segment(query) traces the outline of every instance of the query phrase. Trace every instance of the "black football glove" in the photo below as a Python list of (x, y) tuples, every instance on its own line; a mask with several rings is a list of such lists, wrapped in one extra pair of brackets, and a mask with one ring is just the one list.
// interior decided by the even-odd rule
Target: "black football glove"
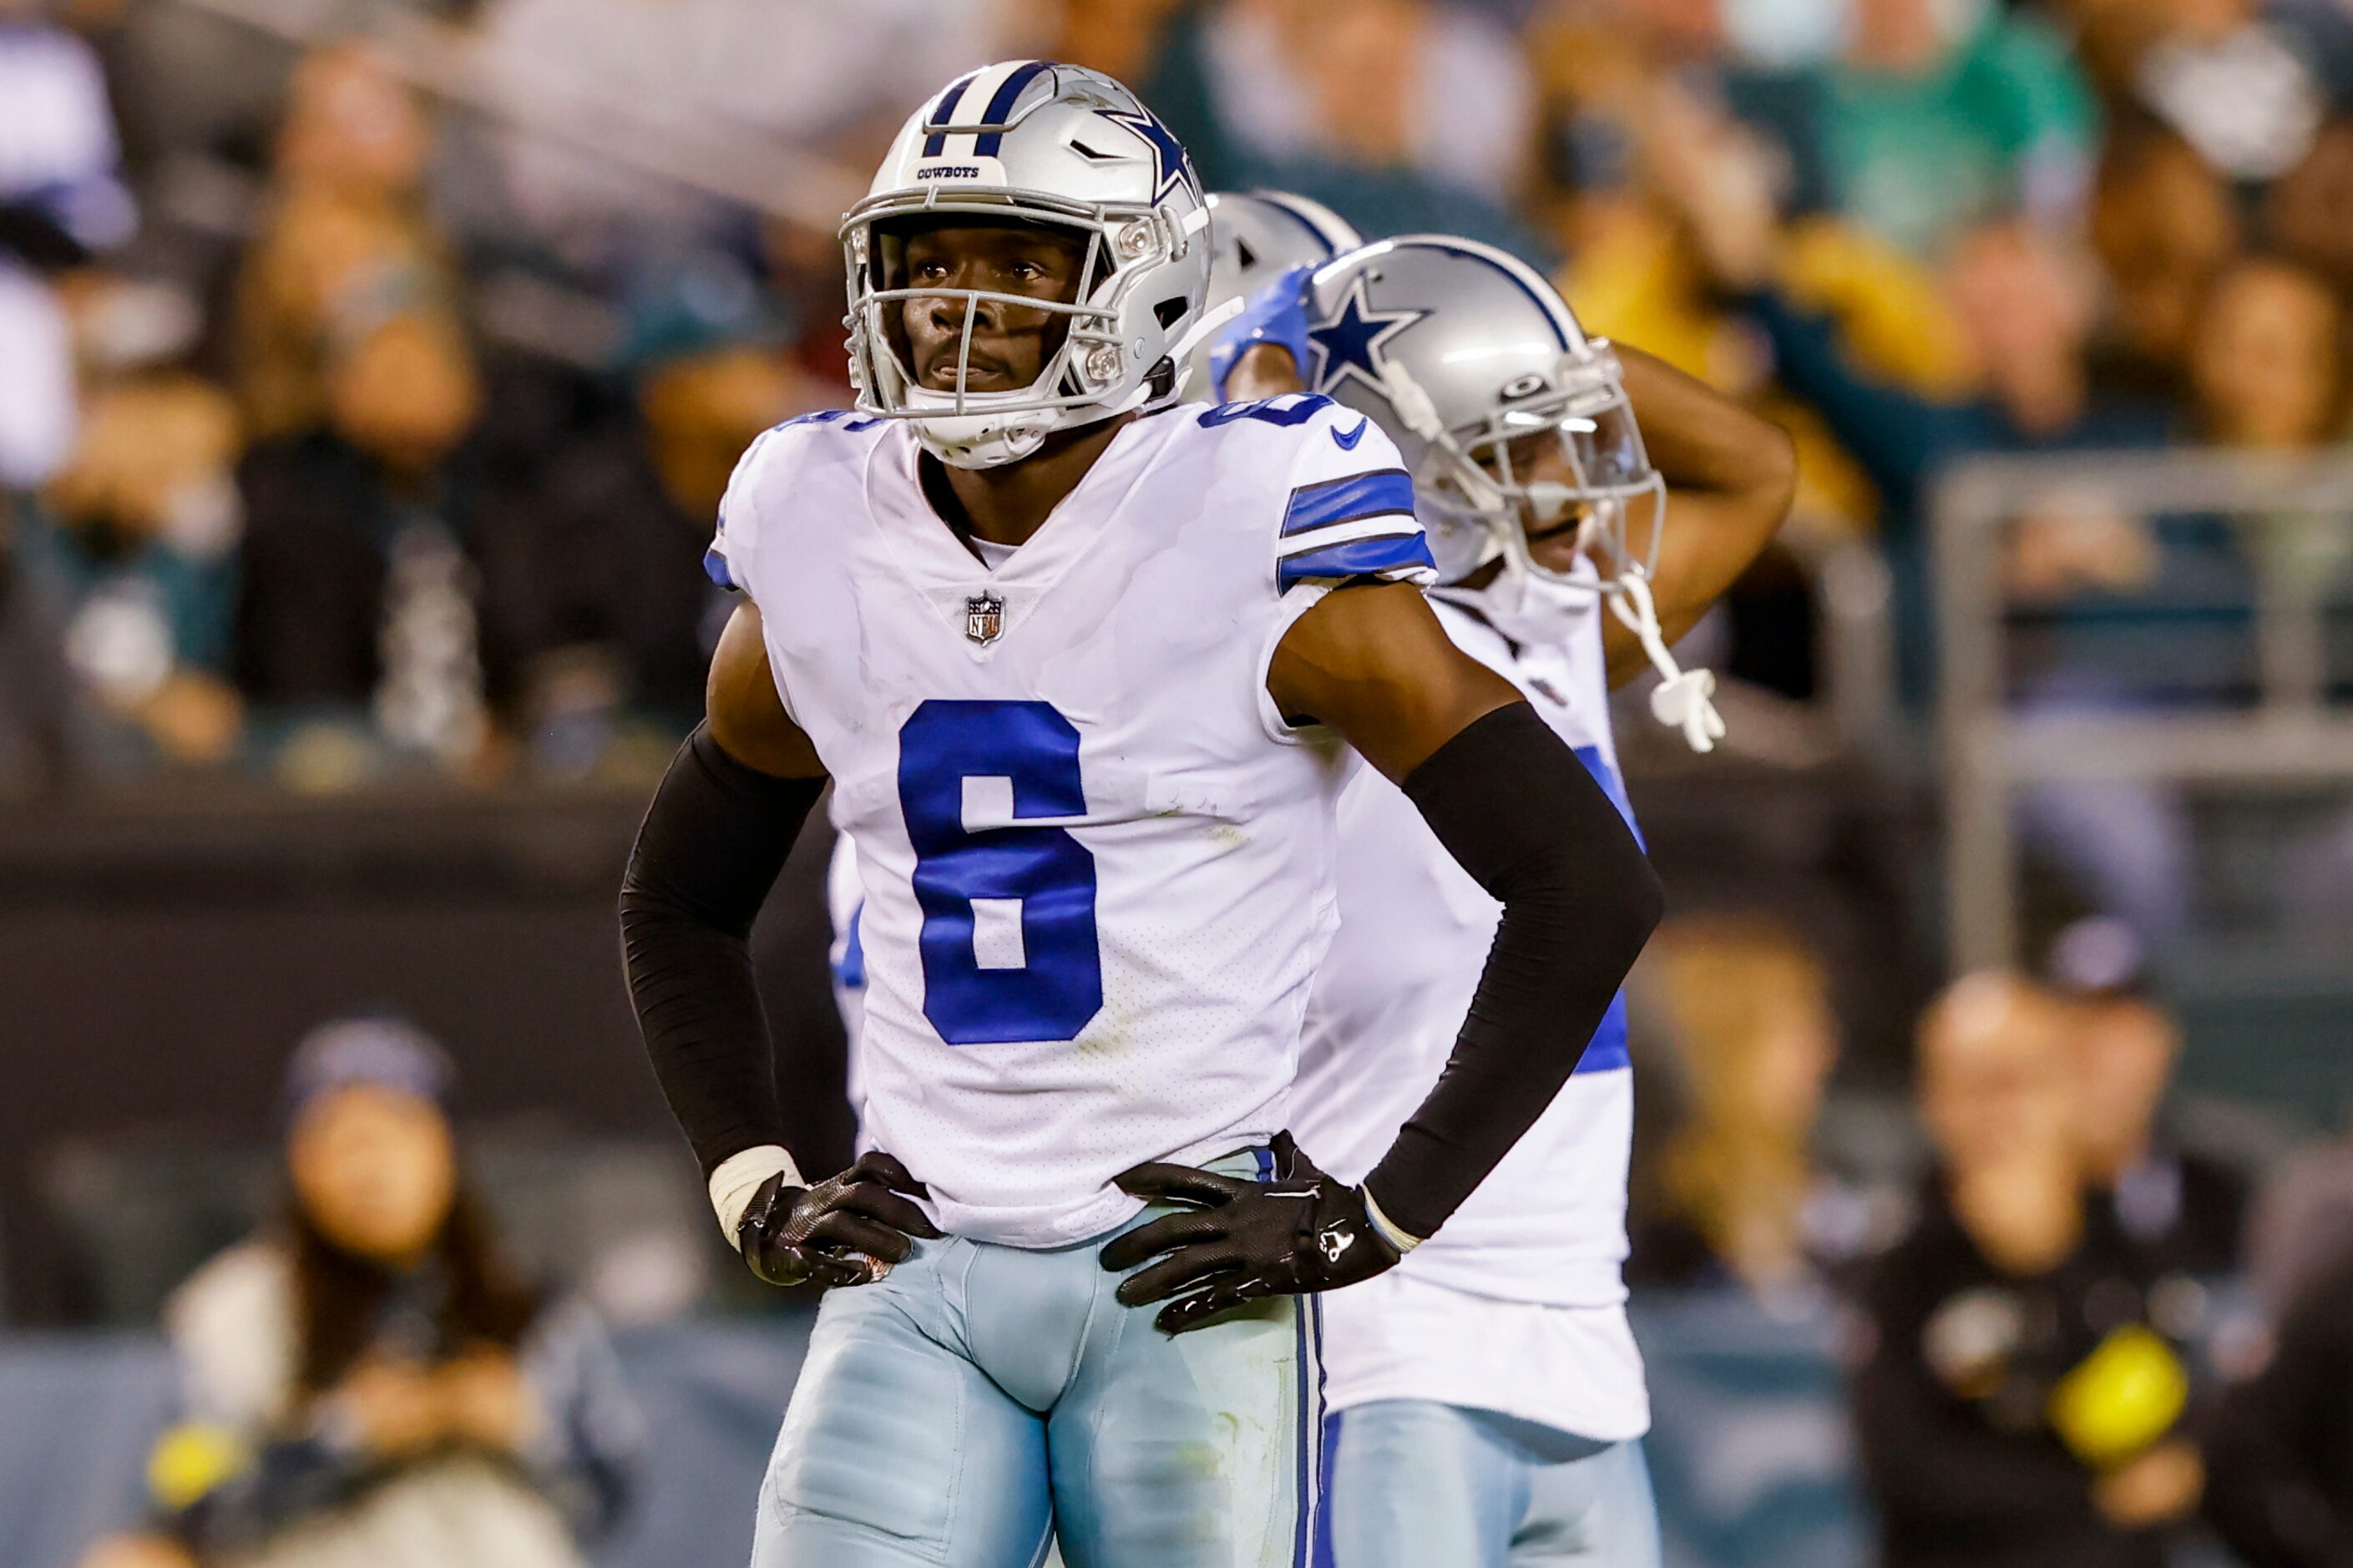
[(1393, 1267), (1402, 1256), (1369, 1218), (1362, 1190), (1346, 1186), (1317, 1169), (1283, 1132), (1270, 1143), (1275, 1158), (1275, 1180), (1266, 1184), (1159, 1162), (1138, 1165), (1114, 1179), (1123, 1190), (1155, 1204), (1181, 1205), (1185, 1211), (1155, 1219), (1113, 1239), (1100, 1254), (1105, 1269), (1121, 1273), (1158, 1256), (1159, 1260), (1124, 1279), (1115, 1295), (1129, 1308), (1166, 1300), (1155, 1324), (1172, 1335), (1202, 1326), (1215, 1316), (1249, 1301), (1274, 1295), (1312, 1293), (1361, 1282)]
[(758, 1189), (737, 1227), (738, 1247), (754, 1274), (773, 1285), (855, 1286), (876, 1281), (912, 1253), (911, 1237), (936, 1240), (943, 1235), (908, 1196), (928, 1196), (928, 1191), (890, 1153), (869, 1152), (842, 1173), (807, 1188), (790, 1184), (780, 1173)]

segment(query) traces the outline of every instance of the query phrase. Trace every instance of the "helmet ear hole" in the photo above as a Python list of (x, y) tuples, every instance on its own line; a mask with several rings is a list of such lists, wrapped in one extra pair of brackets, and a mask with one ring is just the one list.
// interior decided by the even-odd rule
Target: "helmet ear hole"
[(1153, 309), (1154, 316), (1164, 331), (1167, 331), (1187, 313), (1191, 302), (1181, 295), (1160, 300)]

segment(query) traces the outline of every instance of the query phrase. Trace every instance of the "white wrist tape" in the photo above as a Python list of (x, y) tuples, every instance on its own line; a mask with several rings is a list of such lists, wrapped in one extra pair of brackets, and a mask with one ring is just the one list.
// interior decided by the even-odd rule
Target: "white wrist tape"
[(708, 1189), (712, 1204), (723, 1233), (732, 1246), (738, 1244), (738, 1231), (744, 1216), (758, 1190), (773, 1177), (782, 1173), (791, 1185), (807, 1185), (789, 1152), (778, 1145), (763, 1145), (742, 1151), (721, 1163), (711, 1174)]
[(1358, 1190), (1363, 1199), (1368, 1218), (1378, 1232), (1400, 1255), (1409, 1252), (1419, 1246), (1424, 1238), (1414, 1237), (1398, 1226), (1382, 1212), (1368, 1188), (1360, 1185)]

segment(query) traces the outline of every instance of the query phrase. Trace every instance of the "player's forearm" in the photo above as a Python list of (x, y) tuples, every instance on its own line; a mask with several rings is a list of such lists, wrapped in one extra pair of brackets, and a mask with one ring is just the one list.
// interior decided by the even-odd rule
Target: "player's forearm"
[(1625, 390), (1651, 462), (1677, 494), (1740, 498), (1786, 497), (1794, 471), (1788, 437), (1782, 428), (1704, 384), (1639, 349), (1616, 344)]
[(671, 764), (648, 812), (630, 858), (619, 903), (625, 957), (634, 1006), (657, 1078), (707, 1177), (730, 1157), (756, 1147), (784, 1143), (773, 1057), (748, 952), (751, 927), (823, 784), (823, 779), (779, 779), (737, 763), (701, 726)]
[(1567, 746), (1524, 703), (1512, 703), (1477, 720), (1411, 773), (1402, 786), (1450, 852), (1504, 907), (1501, 923), (1468, 1016), (1440, 1080), (1365, 1183), (1386, 1217), (1416, 1237), (1431, 1235), (1531, 1127), (1569, 1077), (1662, 911), (1663, 892), (1644, 854), (1612, 804)]
[[(1628, 396), (1635, 411), (1649, 457), (1668, 487), (1670, 525), (1662, 541), (1653, 584), (1663, 637), (1671, 643), (1687, 633), (1765, 548), (1788, 515), (1797, 481), (1793, 445), (1784, 429), (1648, 354), (1621, 346), (1619, 351)], [(1613, 686), (1650, 667), (1638, 640), (1613, 620), (1604, 623)]]

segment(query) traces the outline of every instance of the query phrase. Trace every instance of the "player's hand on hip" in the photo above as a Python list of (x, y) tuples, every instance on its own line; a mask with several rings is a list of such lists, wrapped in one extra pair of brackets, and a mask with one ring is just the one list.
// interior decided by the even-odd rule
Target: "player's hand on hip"
[(1265, 1184), (1166, 1163), (1143, 1163), (1114, 1178), (1123, 1190), (1155, 1204), (1177, 1205), (1181, 1212), (1158, 1217), (1115, 1238), (1102, 1250), (1103, 1267), (1116, 1273), (1137, 1268), (1117, 1289), (1117, 1299), (1129, 1308), (1165, 1301), (1155, 1324), (1172, 1335), (1202, 1326), (1219, 1313), (1266, 1296), (1315, 1292), (1356, 1283), (1393, 1268), (1402, 1255), (1372, 1219), (1362, 1189), (1345, 1185), (1316, 1168), (1284, 1132), (1274, 1138), (1275, 1179)]
[(877, 1280), (913, 1252), (912, 1238), (940, 1239), (943, 1234), (910, 1198), (930, 1195), (894, 1156), (879, 1152), (867, 1153), (841, 1173), (807, 1187), (790, 1184), (783, 1174), (773, 1177), (756, 1193), (738, 1226), (739, 1249), (754, 1273), (773, 1285), (855, 1286)]

